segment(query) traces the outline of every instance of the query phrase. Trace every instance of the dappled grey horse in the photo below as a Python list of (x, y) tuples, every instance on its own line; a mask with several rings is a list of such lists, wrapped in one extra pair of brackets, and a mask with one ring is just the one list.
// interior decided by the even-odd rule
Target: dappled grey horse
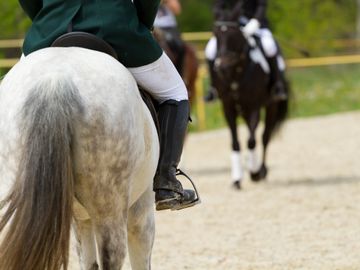
[(141, 98), (135, 81), (129, 72), (114, 58), (99, 52), (74, 47), (70, 48), (47, 48), (31, 54), (15, 66), (2, 81), (0, 88), (0, 184), (9, 188), (0, 192), (3, 199), (0, 226), (0, 269), (46, 269), (50, 270), (67, 269), (71, 226), (73, 221), (82, 269), (121, 269), (128, 247), (132, 269), (149, 269), (154, 236), (154, 198), (152, 184), (158, 160), (159, 148), (157, 133), (150, 113)]

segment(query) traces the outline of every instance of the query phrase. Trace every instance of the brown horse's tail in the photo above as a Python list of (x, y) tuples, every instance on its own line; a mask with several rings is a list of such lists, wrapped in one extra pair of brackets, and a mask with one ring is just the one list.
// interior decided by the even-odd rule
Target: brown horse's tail
[(73, 190), (72, 143), (74, 118), (81, 110), (80, 97), (77, 90), (72, 83), (60, 75), (53, 74), (44, 78), (31, 91), (25, 102), (20, 115), (22, 123), (21, 131), (23, 135), (21, 143), (22, 152), (17, 175), (14, 185), (8, 196), (1, 204), (1, 208), (7, 208), (0, 222), (0, 229), (3, 233), (0, 248), (0, 270), (48, 270), (67, 269), (70, 237), (70, 229), (72, 217)]
[(288, 95), (288, 99), (279, 101), (275, 103), (277, 107), (276, 110), (276, 118), (275, 123), (274, 132), (278, 131), (283, 123), (286, 119), (288, 115), (289, 107), (289, 100), (291, 97), (291, 90), (289, 82), (285, 80), (285, 85), (286, 91)]
[(190, 44), (186, 43), (185, 44), (185, 53), (183, 78), (187, 88), (190, 102), (192, 105), (196, 98), (196, 93), (195, 89), (196, 81), (198, 75), (199, 63), (196, 55), (196, 51)]

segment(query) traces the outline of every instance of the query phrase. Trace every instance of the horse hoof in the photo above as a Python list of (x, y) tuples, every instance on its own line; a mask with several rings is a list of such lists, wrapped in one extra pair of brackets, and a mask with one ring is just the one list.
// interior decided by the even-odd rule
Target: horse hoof
[(239, 181), (234, 181), (232, 185), (234, 189), (239, 190), (241, 190), (241, 182)]
[(267, 169), (265, 165), (262, 165), (258, 172), (252, 173), (250, 174), (251, 178), (252, 181), (257, 182), (262, 181), (260, 180), (265, 180), (265, 179), (267, 175)]

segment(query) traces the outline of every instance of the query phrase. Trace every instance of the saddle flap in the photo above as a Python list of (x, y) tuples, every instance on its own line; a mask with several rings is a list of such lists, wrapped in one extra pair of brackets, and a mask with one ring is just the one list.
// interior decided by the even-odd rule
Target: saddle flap
[(95, 35), (89, 33), (83, 32), (69, 32), (59, 37), (52, 43), (51, 47), (79, 47), (97, 51), (105, 53), (117, 59), (118, 57), (116, 51), (105, 41)]

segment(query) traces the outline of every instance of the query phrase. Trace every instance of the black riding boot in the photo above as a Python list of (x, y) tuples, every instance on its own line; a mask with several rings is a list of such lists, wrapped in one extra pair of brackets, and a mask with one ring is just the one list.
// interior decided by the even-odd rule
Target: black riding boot
[(160, 128), (160, 132), (161, 136), (160, 141), (160, 157), (158, 166), (154, 181), (154, 186), (156, 206), (156, 210), (163, 210), (168, 209), (177, 210), (195, 205), (197, 201), (196, 193), (192, 190), (184, 190), (181, 184), (176, 177), (177, 167), (180, 160), (189, 118), (189, 103), (187, 99), (179, 102), (174, 100), (168, 100), (160, 105), (158, 113)]
[(209, 102), (214, 101), (217, 97), (217, 91), (215, 87), (213, 86), (214, 84), (215, 71), (214, 70), (214, 60), (207, 60), (208, 65), (209, 77), (209, 88), (206, 95), (204, 97), (205, 102)]
[(270, 83), (271, 87), (270, 89), (271, 99), (275, 101), (285, 100), (288, 98), (286, 90), (284, 83), (285, 81), (282, 73), (279, 69), (278, 65), (277, 56), (273, 56), (275, 57), (267, 58), (267, 59), (270, 66), (270, 73), (271, 79), (270, 77), (271, 82)]

